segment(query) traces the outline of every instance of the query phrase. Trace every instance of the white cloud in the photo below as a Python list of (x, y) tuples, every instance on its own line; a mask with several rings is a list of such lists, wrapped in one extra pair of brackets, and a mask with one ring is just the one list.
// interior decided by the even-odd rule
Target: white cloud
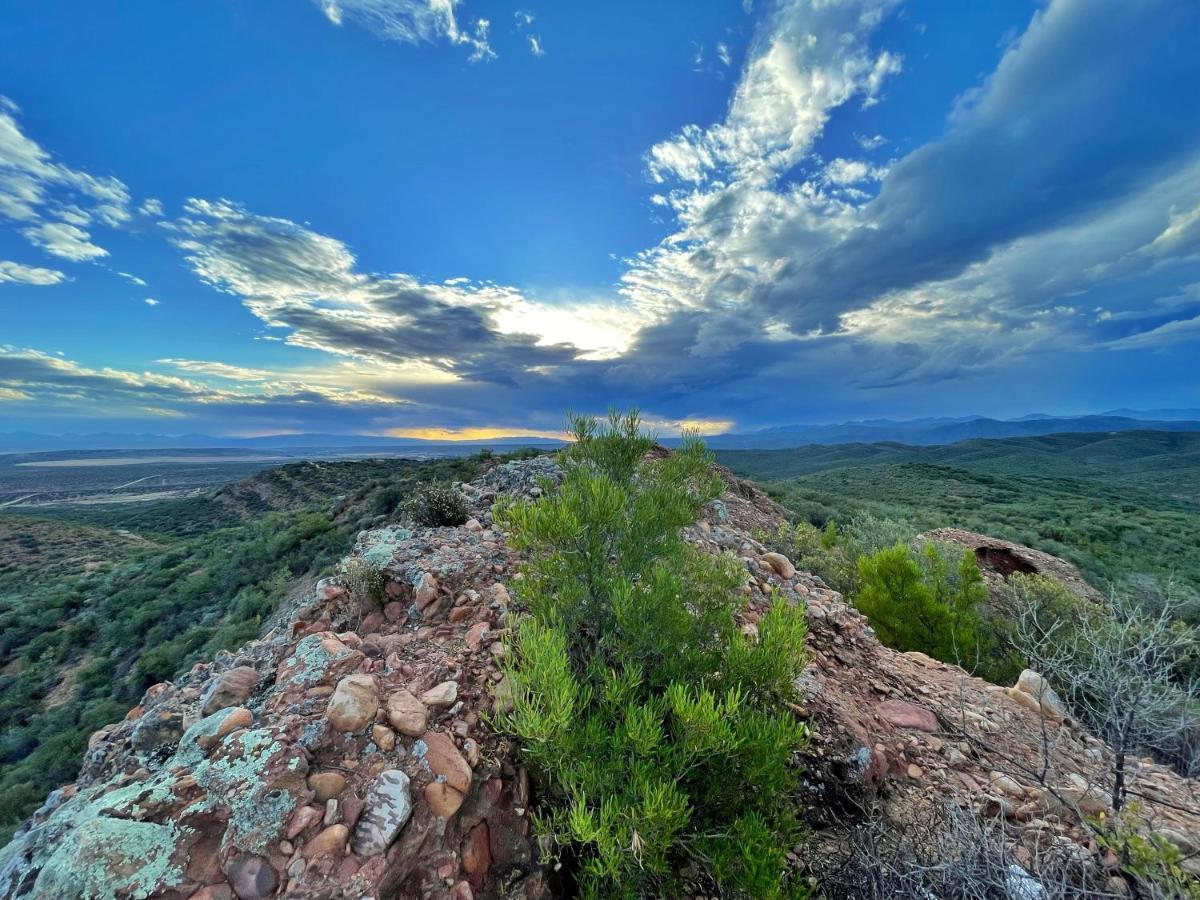
[(455, 13), (455, 0), (314, 0), (332, 24), (341, 27), (348, 17), (382, 38), (405, 43), (429, 43), (445, 40), (452, 44), (470, 47), (470, 61), (478, 61), (496, 58), (488, 41), (489, 22), (485, 19), (477, 19), (467, 28), (460, 26)]
[(878, 181), (886, 175), (886, 168), (875, 167), (863, 160), (851, 160), (843, 158), (835, 158), (826, 165), (823, 174), (826, 183), (843, 186), (857, 184), (869, 181)]
[(855, 140), (864, 151), (868, 151), (877, 149), (887, 143), (886, 138), (879, 134), (869, 136), (854, 134)]
[(142, 202), (138, 208), (139, 214), (152, 217), (161, 217), (164, 212), (163, 204), (160, 200), (153, 198), (147, 198)]
[(41, 286), (58, 284), (67, 278), (63, 272), (52, 269), (28, 266), (14, 262), (0, 260), (0, 283), (11, 282)]
[(539, 36), (529, 35), (528, 40), (531, 54), (536, 57), (541, 57), (545, 56), (545, 51), (543, 47)]
[(21, 232), (32, 244), (55, 256), (75, 262), (86, 261), (108, 256), (108, 251), (91, 242), (90, 234), (77, 226), (63, 222), (48, 222), (26, 228)]
[(732, 58), (728, 46), (722, 42), (716, 43), (716, 54), (719, 60), (724, 66), (729, 67), (732, 63)]
[(154, 298), (148, 298), (150, 297), (144, 299), (144, 303), (152, 307), (159, 305), (160, 301)]
[(107, 255), (106, 251), (94, 244), (85, 228), (95, 222), (108, 227), (119, 227), (129, 220), (129, 191), (122, 182), (113, 177), (97, 177), (58, 162), (36, 142), (23, 133), (16, 119), (19, 109), (11, 100), (0, 96), (0, 217), (26, 224), (22, 232), (31, 242), (53, 254), (74, 261), (90, 260)]

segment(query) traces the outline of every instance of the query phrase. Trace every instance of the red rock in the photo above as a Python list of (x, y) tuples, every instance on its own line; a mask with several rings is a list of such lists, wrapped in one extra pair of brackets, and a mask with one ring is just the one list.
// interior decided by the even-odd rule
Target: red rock
[(342, 856), (349, 837), (349, 828), (343, 824), (334, 824), (325, 828), (309, 841), (302, 850), (302, 855), (306, 858), (315, 858), (325, 856)]
[(387, 715), (392, 727), (406, 736), (417, 737), (423, 734), (427, 728), (428, 711), (424, 704), (408, 691), (401, 689), (389, 694), (387, 701)]
[(491, 864), (491, 855), (489, 841), (488, 827), (485, 821), (473, 828), (463, 840), (461, 852), (463, 867), (473, 888), (480, 889), (486, 880), (488, 870)]
[(393, 601), (386, 604), (383, 610), (384, 616), (388, 622), (396, 623), (402, 621), (405, 617), (406, 612), (404, 606), (399, 602)]
[(253, 693), (259, 678), (258, 670), (248, 666), (238, 666), (222, 673), (212, 682), (204, 694), (201, 712), (202, 716), (208, 716), (222, 709), (241, 705)]
[(344, 822), (348, 827), (353, 828), (356, 824), (365, 806), (364, 801), (355, 795), (350, 795), (342, 799), (341, 804), (341, 810)]
[(490, 629), (489, 623), (485, 622), (478, 622), (470, 628), (464, 640), (466, 646), (468, 650), (473, 651), (477, 650), (484, 636)]
[(425, 761), (434, 774), (442, 776), (450, 786), (465, 794), (469, 792), (472, 778), (472, 770), (460, 753), (449, 736), (443, 733), (428, 731), (421, 737), (426, 746)]
[(415, 601), (419, 610), (423, 612), (436, 601), (438, 594), (438, 582), (431, 573), (425, 572), (422, 576), (415, 589)]
[(324, 802), (339, 795), (346, 786), (346, 777), (336, 772), (318, 772), (309, 775), (307, 780), (309, 788), (314, 792), (314, 799), (318, 802)]
[(460, 623), (470, 618), (474, 612), (471, 607), (463, 606), (452, 608), (448, 616), (448, 620), (452, 623)]
[(877, 714), (883, 719), (896, 727), (913, 729), (925, 732), (933, 733), (940, 729), (937, 719), (930, 710), (902, 700), (887, 700), (879, 703), (876, 708)]
[(358, 674), (346, 676), (340, 680), (326, 710), (326, 717), (332, 727), (341, 732), (358, 732), (373, 720), (379, 706), (374, 677), (367, 675)]
[(285, 835), (288, 840), (292, 840), (312, 824), (323, 817), (323, 810), (312, 806), (303, 806), (295, 810), (290, 819)]

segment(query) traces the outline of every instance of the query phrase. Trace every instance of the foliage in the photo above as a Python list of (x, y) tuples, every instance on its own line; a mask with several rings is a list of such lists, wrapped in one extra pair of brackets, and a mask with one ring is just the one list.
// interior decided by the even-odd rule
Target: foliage
[(466, 499), (462, 493), (448, 484), (440, 483), (431, 483), (420, 486), (413, 491), (403, 506), (406, 515), (414, 525), (425, 527), (455, 527), (464, 524), (468, 517), (468, 508)]
[(686, 544), (679, 533), (721, 489), (700, 441), (689, 438), (679, 451), (664, 459), (646, 458), (654, 442), (640, 432), (635, 413), (599, 425), (592, 419), (574, 418), (575, 444), (563, 453), (564, 482), (537, 501), (512, 503), (501, 515), (513, 546), (530, 554), (517, 595), (530, 612), (517, 629), (509, 672), (514, 705), (499, 723), (516, 734), (543, 796), (536, 821), (546, 846), (563, 853), (584, 897), (679, 896), (678, 874), (686, 862), (695, 862), (728, 891), (761, 898), (788, 896), (785, 853), (797, 837), (792, 795), (798, 778), (790, 757), (805, 739), (805, 727), (784, 711), (803, 663), (803, 612), (779, 601), (760, 622), (757, 644), (742, 636), (734, 620), (744, 574), (733, 559), (707, 556)]
[[(968, 441), (940, 447), (908, 447), (897, 444), (814, 446), (775, 451), (718, 451), (718, 460), (740, 474), (762, 481), (770, 494), (802, 520), (822, 527), (831, 519), (844, 524), (865, 513), (901, 522), (913, 533), (946, 526), (966, 528), (1025, 544), (1071, 561), (1094, 585), (1120, 584), (1132, 576), (1151, 575), (1200, 594), (1200, 555), (1195, 553), (1195, 537), (1200, 528), (1200, 435), (1139, 432), (1110, 435), (1063, 434), (1044, 437)], [(1200, 622), (1200, 602), (1179, 610), (1189, 621)]]
[[(1152, 898), (1175, 898), (1182, 900), (1200, 900), (1200, 880), (1188, 874), (1181, 866), (1182, 854), (1176, 846), (1160, 835), (1144, 833), (1127, 823), (1133, 820), (1132, 815), (1107, 818), (1093, 824), (1099, 845), (1117, 856), (1122, 874), (1136, 885), (1136, 896)], [(1136, 813), (1135, 804), (1130, 804), (1129, 813)]]
[(342, 572), (341, 580), (359, 616), (369, 607), (379, 607), (383, 605), (385, 580), (382, 570), (371, 565), (365, 560), (359, 557), (354, 557), (347, 562)]
[(469, 477), (479, 463), (472, 459), (428, 461), (392, 460), (292, 464), (262, 473), (203, 497), (146, 503), (64, 509), (35, 518), (0, 513), (0, 628), (0, 844), (53, 788), (74, 780), (90, 733), (122, 717), (150, 684), (171, 678), (222, 649), (233, 649), (260, 635), (263, 624), (289, 594), (332, 568), (361, 529), (375, 523), (383, 494), (406, 496), (421, 481)]

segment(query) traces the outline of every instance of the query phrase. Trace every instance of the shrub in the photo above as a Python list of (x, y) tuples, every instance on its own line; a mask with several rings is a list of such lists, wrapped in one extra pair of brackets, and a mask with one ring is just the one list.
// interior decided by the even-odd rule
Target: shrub
[(541, 797), (535, 820), (545, 850), (562, 856), (583, 897), (681, 896), (680, 872), (689, 862), (728, 891), (761, 898), (789, 896), (785, 854), (797, 837), (793, 795), (798, 775), (791, 762), (806, 729), (785, 711), (803, 664), (803, 612), (780, 601), (760, 622), (757, 644), (742, 636), (734, 621), (745, 573), (731, 557), (709, 557), (684, 542), (679, 531), (722, 491), (700, 441), (689, 437), (671, 457), (645, 459), (654, 442), (640, 432), (635, 412), (600, 426), (592, 418), (573, 418), (576, 443), (563, 452), (564, 483), (538, 500), (511, 504), (500, 516), (514, 546), (529, 553), (517, 595), (530, 612), (516, 629), (509, 677), (514, 707), (499, 722), (518, 737)]
[(384, 598), (384, 573), (360, 557), (354, 557), (343, 566), (342, 582), (353, 604), (361, 615), (363, 610), (371, 606), (382, 606)]
[[(987, 592), (973, 555), (964, 551), (953, 568), (947, 553), (930, 542), (915, 551), (901, 542), (858, 559), (860, 588), (853, 602), (868, 617), (883, 643), (901, 651), (917, 650), (940, 660), (957, 664), (991, 678), (1010, 676), (1011, 663), (1003, 657), (996, 642), (984, 629), (981, 608)], [(1005, 670), (998, 674), (997, 667)]]
[(461, 492), (444, 483), (426, 483), (416, 487), (404, 505), (405, 514), (414, 525), (425, 527), (453, 527), (461, 525), (467, 521), (468, 511), (466, 499)]

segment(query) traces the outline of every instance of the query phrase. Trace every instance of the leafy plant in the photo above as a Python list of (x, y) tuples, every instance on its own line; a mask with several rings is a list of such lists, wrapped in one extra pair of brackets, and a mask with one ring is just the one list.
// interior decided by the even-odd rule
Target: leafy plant
[(425, 527), (453, 527), (461, 525), (467, 521), (468, 515), (467, 501), (463, 494), (447, 483), (429, 483), (417, 487), (403, 505), (405, 513), (414, 525)]
[(757, 644), (742, 636), (734, 620), (745, 575), (733, 558), (706, 556), (683, 541), (680, 532), (722, 489), (700, 440), (688, 437), (678, 451), (664, 458), (647, 458), (654, 441), (640, 431), (636, 412), (598, 424), (593, 418), (573, 417), (575, 443), (563, 453), (564, 483), (535, 501), (512, 503), (499, 514), (513, 545), (529, 554), (517, 595), (530, 612), (517, 628), (509, 671), (514, 706), (499, 722), (517, 736), (542, 794), (536, 820), (545, 848), (563, 855), (583, 897), (680, 896), (680, 869), (692, 862), (730, 892), (757, 898), (789, 896), (785, 853), (798, 837), (792, 798), (798, 775), (791, 755), (806, 739), (805, 727), (785, 711), (804, 661), (803, 611), (778, 601), (760, 622)]

